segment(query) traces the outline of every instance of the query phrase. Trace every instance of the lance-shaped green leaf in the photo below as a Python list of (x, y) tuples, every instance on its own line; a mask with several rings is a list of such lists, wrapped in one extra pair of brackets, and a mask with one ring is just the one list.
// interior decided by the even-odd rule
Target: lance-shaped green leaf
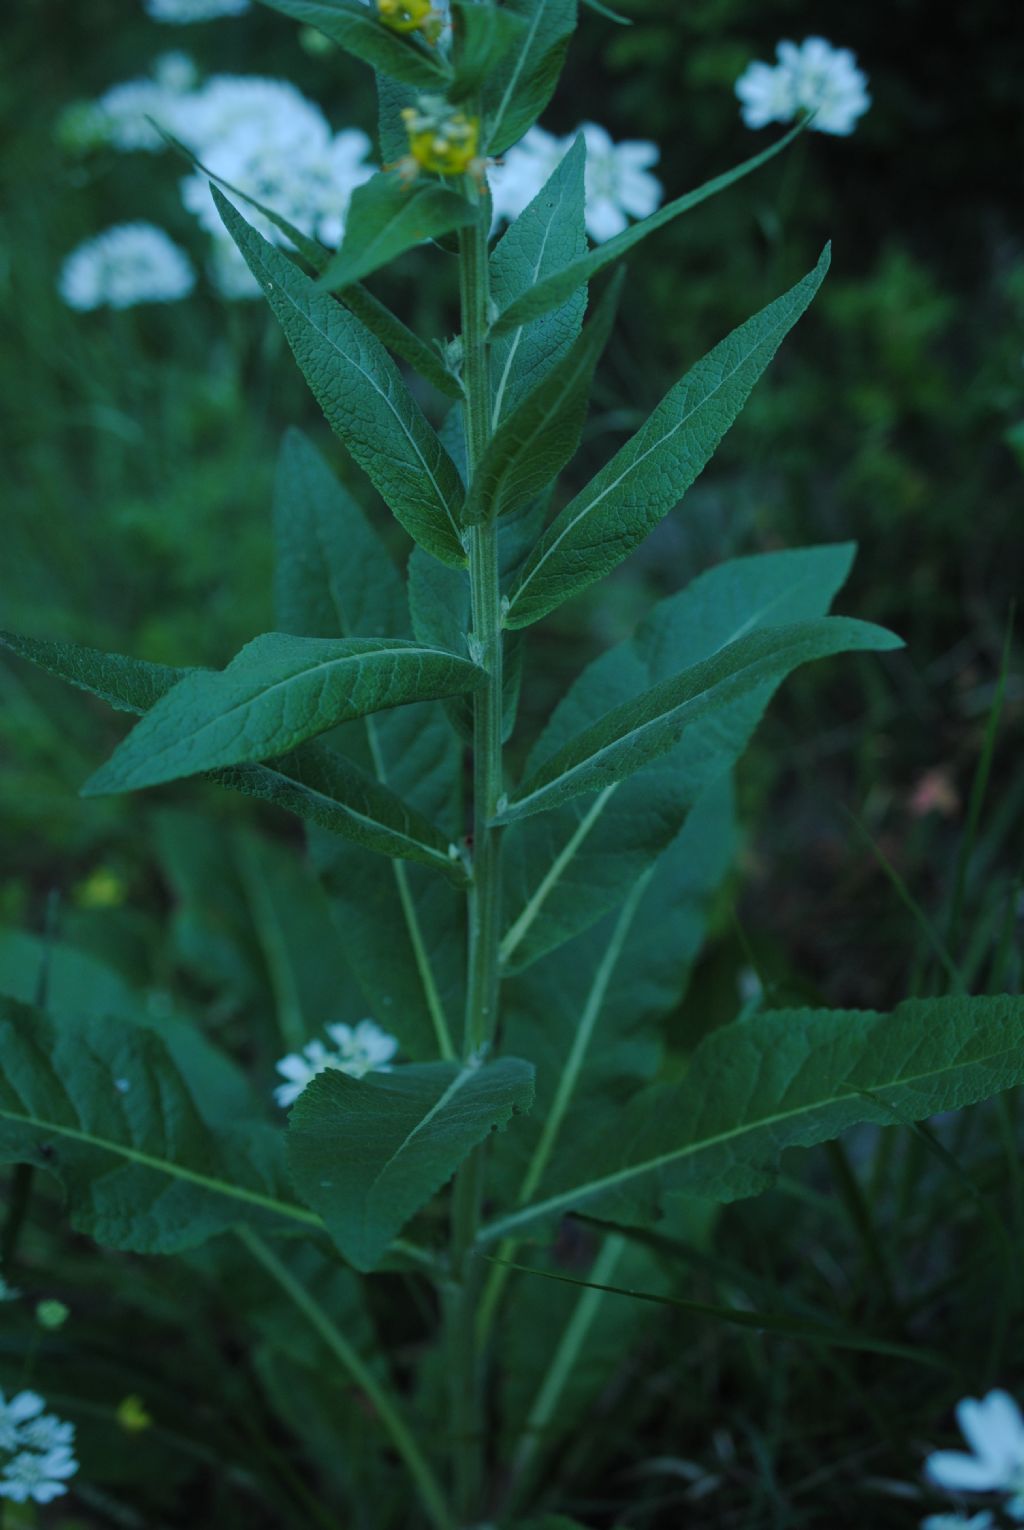
[(158, 701), (83, 789), (87, 796), (130, 790), (212, 770), (274, 758), (344, 721), (405, 703), (462, 693), (479, 685), (481, 672), (468, 661), (418, 643), (392, 639), (316, 639), (269, 632), (247, 644), (224, 671), (194, 671)]
[[(604, 911), (617, 906), (678, 832), (687, 813), (708, 787), (741, 756), (771, 697), (772, 685), (748, 694), (727, 711), (689, 729), (675, 749), (629, 779), (591, 798), (578, 798), (561, 808), (520, 822), (505, 838), (503, 853), (504, 906), (510, 924), (501, 947), (505, 971), (524, 966), (594, 922)], [(527, 760), (524, 774), (533, 775), (554, 753), (613, 708), (755, 630), (823, 617), (849, 571), (855, 548), (850, 544), (758, 554), (726, 561), (700, 575), (679, 592), (657, 603), (631, 638), (609, 650), (582, 671), (554, 711)], [(512, 1049), (532, 1057), (533, 1051), (517, 1045)]]
[(474, 473), (464, 514), (466, 522), (486, 520), (521, 508), (557, 477), (576, 451), (586, 414), (593, 372), (610, 334), (625, 272), (620, 272), (604, 295), (592, 319), (570, 350), (553, 366), (513, 412), (507, 415), (494, 433)]
[(31, 1163), (62, 1181), (71, 1202), (73, 1226), (102, 1243), (141, 1253), (175, 1253), (197, 1245), (243, 1220), (270, 1227), (318, 1226), (318, 1218), (291, 1199), (287, 1190), (282, 1133), (240, 1110), (236, 1082), (224, 1094), (225, 1058), (212, 1070), (205, 1066), (206, 1045), (197, 1033), (186, 1042), (166, 1042), (155, 1029), (111, 1014), (50, 1015), (6, 998), (0, 1000), (0, 1161)]
[[(503, 235), (490, 257), (490, 284), (493, 301), (502, 309), (554, 273), (578, 259), (587, 249), (585, 226), (585, 140), (580, 133), (539, 193)], [(586, 304), (586, 284), (578, 286), (563, 303), (536, 321), (518, 325), (494, 339), (491, 349), (492, 429), (523, 399), (578, 336)]]
[(337, 1070), (327, 1070), (307, 1086), (292, 1109), (289, 1126), (289, 1162), (298, 1191), (322, 1217), (345, 1258), (362, 1270), (372, 1270), (403, 1225), (449, 1180), (468, 1153), (496, 1127), (504, 1125), (515, 1112), (529, 1110), (533, 1095), (533, 1066), (511, 1057), (484, 1066), (437, 1063), (405, 1066), (357, 1080)]
[(449, 100), (460, 101), (474, 92), (488, 76), (492, 74), (514, 47), (521, 49), (529, 26), (525, 18), (509, 9), (501, 9), (464, 0), (454, 0), (453, 13), (458, 44), (455, 77), (447, 92)]
[(403, 579), (380, 538), (317, 448), (302, 432), (291, 428), (285, 435), (278, 458), (274, 498), (274, 624), (280, 630), (311, 637), (411, 636)]
[(464, 493), (455, 466), (409, 393), (395, 365), (377, 340), (353, 315), (325, 293), (286, 256), (256, 233), (214, 186), (210, 189), (224, 221), (277, 317), (299, 365), (330, 424), (410, 535), (443, 561), (461, 566), (466, 560), (456, 524)]
[[(391, 857), (421, 861), (460, 885), (466, 880), (462, 863), (452, 856), (450, 840), (391, 789), (369, 776), (346, 758), (315, 743), (307, 743), (286, 756), (263, 765), (239, 765), (212, 772), (217, 783), (280, 807), (309, 823)], [(104, 699), (116, 709), (143, 714), (190, 673), (213, 673), (173, 668), (74, 645), (0, 634), (0, 643), (52, 673)]]
[(668, 393), (644, 425), (554, 520), (530, 557), (511, 597), (506, 623), (515, 629), (531, 624), (618, 565), (670, 511), (702, 471), (784, 338), (811, 302), (828, 269), (829, 255), (827, 247), (815, 269), (785, 294), (733, 332), (690, 370)]
[(804, 129), (801, 122), (775, 144), (694, 190), (666, 204), (648, 217), (546, 278), (502, 308), (492, 327), (491, 335), (498, 336), (521, 324), (537, 318), (565, 301), (579, 284), (586, 282), (606, 266), (626, 253), (644, 238), (762, 166), (782, 150)]
[(451, 74), (443, 59), (418, 37), (395, 32), (383, 25), (378, 16), (376, 6), (356, 0), (261, 0), (264, 4), (301, 24), (314, 28), (378, 71), (393, 78), (424, 89), (445, 90)]
[(501, 153), (520, 138), (542, 113), (553, 93), (576, 22), (576, 0), (508, 0), (506, 9), (526, 22), (525, 28), (500, 65), (483, 84), (482, 105), (486, 129), (486, 152), (493, 156)]
[(831, 617), (754, 632), (727, 645), (712, 657), (690, 667), (615, 708), (556, 753), (516, 791), (497, 819), (505, 823), (554, 807), (584, 792), (600, 790), (630, 775), (674, 746), (689, 726), (722, 711), (759, 686), (781, 679), (801, 664), (844, 651), (893, 649), (901, 646), (901, 640), (881, 627), (847, 618)]
[(481, 1234), (484, 1243), (582, 1208), (636, 1226), (654, 1219), (665, 1196), (682, 1193), (724, 1202), (758, 1193), (772, 1182), (783, 1149), (827, 1142), (861, 1121), (890, 1126), (898, 1118), (917, 1120), (981, 1100), (1024, 1082), (1024, 997), (966, 997), (905, 1001), (890, 1014), (858, 1011), (796, 1010), (762, 1013), (714, 1031), (697, 1047), (683, 1082), (641, 1091), (618, 1116), (614, 1133), (603, 1125), (578, 1134), (570, 1150), (553, 1168), (543, 1197), (488, 1224)]
[[(340, 299), (383, 345), (406, 361), (443, 393), (456, 398), (462, 395), (461, 385), (445, 367), (437, 352), (424, 342), (363, 286), (357, 282), (346, 289)], [(189, 148), (157, 124), (157, 129), (168, 144), (196, 169), (234, 198), (254, 208), (285, 236), (314, 272), (323, 273), (330, 259), (330, 252), (271, 207), (261, 202), (203, 164)]]
[(346, 216), (343, 244), (327, 265), (317, 285), (330, 291), (349, 287), (418, 244), (464, 226), (475, 219), (476, 211), (466, 198), (436, 181), (424, 181), (410, 187), (396, 171), (381, 172), (354, 190)]
[(187, 669), (152, 663), (68, 642), (40, 639), (9, 632), (0, 632), (0, 646), (60, 678), (99, 697), (116, 709), (136, 713), (145, 712), (191, 671)]

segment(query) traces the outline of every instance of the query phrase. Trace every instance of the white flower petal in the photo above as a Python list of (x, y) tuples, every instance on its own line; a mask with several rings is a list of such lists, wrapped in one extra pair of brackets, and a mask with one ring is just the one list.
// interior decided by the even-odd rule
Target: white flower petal
[(956, 1451), (939, 1451), (931, 1454), (925, 1462), (925, 1473), (931, 1482), (951, 1492), (984, 1492), (996, 1490), (1002, 1485), (998, 1477), (994, 1475), (990, 1465), (967, 1453)]

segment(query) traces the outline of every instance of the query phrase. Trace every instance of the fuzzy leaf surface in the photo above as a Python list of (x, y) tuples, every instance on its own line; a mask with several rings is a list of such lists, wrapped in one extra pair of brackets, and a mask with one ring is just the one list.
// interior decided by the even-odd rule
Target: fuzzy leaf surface
[(354, 190), (346, 216), (343, 241), (337, 253), (330, 259), (317, 285), (332, 292), (356, 283), (416, 245), (467, 225), (477, 214), (466, 198), (436, 181), (420, 182), (410, 188), (396, 172), (381, 172)]
[(174, 1055), (155, 1030), (110, 1014), (49, 1015), (10, 999), (0, 999), (0, 1159), (33, 1164), (63, 1182), (71, 1202), (73, 1225), (102, 1244), (141, 1253), (179, 1253), (246, 1219), (262, 1226), (319, 1225), (315, 1217), (290, 1199), (286, 1186), (282, 1133), (257, 1120), (240, 1118), (236, 1088), (224, 1098), (220, 1079), (228, 1064), (219, 1058), (216, 1072), (203, 1068), (204, 1043), (197, 1033), (189, 1050), (179, 1047)]
[(694, 190), (666, 204), (650, 215), (584, 255), (560, 271), (553, 273), (503, 307), (492, 328), (492, 335), (499, 336), (522, 323), (535, 319), (564, 302), (576, 286), (587, 281), (650, 234), (760, 167), (786, 147), (804, 128), (800, 123), (775, 144)]
[(732, 642), (713, 656), (652, 687), (649, 691), (616, 707), (551, 757), (513, 796), (497, 821), (508, 822), (556, 806), (584, 792), (598, 791), (625, 778), (677, 744), (688, 726), (716, 715), (757, 687), (778, 681), (801, 664), (844, 651), (887, 650), (902, 646), (899, 639), (880, 627), (848, 618), (834, 617), (751, 633)]
[[(490, 292), (501, 309), (586, 252), (584, 171), (586, 150), (584, 137), (580, 134), (538, 194), (503, 235), (490, 256)], [(586, 304), (586, 284), (580, 284), (555, 308), (534, 320), (512, 326), (492, 342), (493, 430), (528, 393), (579, 335)]]
[(200, 671), (189, 675), (156, 704), (83, 788), (87, 795), (132, 790), (227, 766), (251, 763), (280, 755), (348, 719), (410, 702), (461, 693), (478, 685), (481, 672), (466, 661), (436, 649), (398, 639), (322, 639), (270, 632), (250, 642), (223, 671)]
[(409, 534), (442, 560), (460, 567), (466, 560), (456, 523), (464, 493), (456, 468), (412, 397), (390, 356), (364, 325), (251, 228), (214, 186), (211, 191), (223, 220), (280, 323), (297, 362), (331, 426)]
[(290, 1112), (289, 1161), (295, 1182), (306, 1201), (320, 1214), (345, 1257), (363, 1271), (373, 1269), (398, 1231), (451, 1177), (469, 1151), (516, 1112), (529, 1110), (533, 1095), (533, 1066), (512, 1057), (486, 1066), (465, 1066), (453, 1063), (409, 1065), (356, 1080), (337, 1070), (326, 1070), (305, 1089)]
[(889, 1014), (854, 1011), (802, 1010), (763, 1012), (714, 1031), (697, 1047), (683, 1082), (641, 1091), (618, 1116), (615, 1133), (595, 1128), (577, 1138), (542, 1197), (484, 1227), (484, 1243), (583, 1207), (629, 1226), (654, 1221), (665, 1197), (682, 1194), (725, 1202), (759, 1193), (771, 1184), (785, 1148), (821, 1144), (860, 1122), (891, 1125), (895, 1118), (918, 1120), (982, 1100), (1024, 1082), (1024, 997), (1005, 996), (909, 1000)]
[(347, 51), (387, 76), (427, 90), (445, 90), (449, 75), (443, 61), (417, 38), (395, 32), (384, 26), (378, 18), (375, 7), (356, 0), (262, 0), (262, 3), (301, 24), (318, 30)]
[(787, 292), (733, 332), (690, 370), (668, 393), (643, 426), (554, 520), (531, 555), (511, 596), (506, 625), (517, 628), (531, 624), (621, 563), (683, 496), (706, 465), (784, 337), (808, 307), (826, 274), (830, 256), (827, 247), (814, 270)]
[(622, 281), (618, 278), (602, 299), (592, 319), (569, 350), (553, 366), (513, 412), (507, 414), (491, 438), (474, 474), (464, 514), (467, 522), (482, 521), (521, 509), (557, 477), (576, 451), (586, 415), (594, 369), (611, 332)]

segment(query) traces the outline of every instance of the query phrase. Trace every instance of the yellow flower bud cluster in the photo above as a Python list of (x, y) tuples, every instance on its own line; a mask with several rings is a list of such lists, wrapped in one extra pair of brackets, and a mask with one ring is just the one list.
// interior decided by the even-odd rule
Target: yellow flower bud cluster
[(405, 108), (401, 114), (409, 137), (410, 153), (417, 166), (432, 173), (451, 176), (476, 172), (478, 165), (479, 120), (452, 106), (441, 97), (425, 96), (420, 98), (417, 106)]
[(377, 11), (380, 21), (391, 30), (401, 33), (421, 32), (428, 43), (435, 44), (443, 27), (443, 17), (440, 12), (434, 10), (430, 0), (377, 0)]

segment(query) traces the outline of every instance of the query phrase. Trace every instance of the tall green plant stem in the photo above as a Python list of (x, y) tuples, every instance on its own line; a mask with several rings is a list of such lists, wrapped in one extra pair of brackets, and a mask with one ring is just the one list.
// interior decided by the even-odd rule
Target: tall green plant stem
[(454, 1521), (438, 1481), (396, 1405), (377, 1376), (363, 1361), (321, 1306), (280, 1260), (266, 1241), (243, 1223), (235, 1229), (243, 1244), (291, 1300), (332, 1352), (352, 1381), (366, 1396), (393, 1445), (412, 1476), (424, 1509), (435, 1530), (454, 1530)]
[[(500, 917), (500, 831), (491, 825), (502, 790), (502, 644), (497, 529), (492, 521), (469, 527), (468, 540), (472, 630), (470, 640), (472, 656), (488, 676), (474, 696), (473, 745), (473, 879), (468, 896), (468, 966), (463, 1058), (469, 1064), (493, 1042), (498, 1018)], [(452, 1218), (452, 1287), (445, 1306), (450, 1360), (452, 1430), (454, 1447), (456, 1507), (466, 1519), (474, 1516), (481, 1502), (483, 1481), (482, 1372), (476, 1337), (476, 1310), (480, 1273), (468, 1257), (479, 1227), (485, 1148), (476, 1148), (455, 1178)], [(490, 431), (490, 384), (487, 334), (489, 297), (487, 245), (489, 201), (482, 196), (476, 221), (460, 233), (460, 288), (462, 325), (465, 434), (470, 478), (486, 449)]]

